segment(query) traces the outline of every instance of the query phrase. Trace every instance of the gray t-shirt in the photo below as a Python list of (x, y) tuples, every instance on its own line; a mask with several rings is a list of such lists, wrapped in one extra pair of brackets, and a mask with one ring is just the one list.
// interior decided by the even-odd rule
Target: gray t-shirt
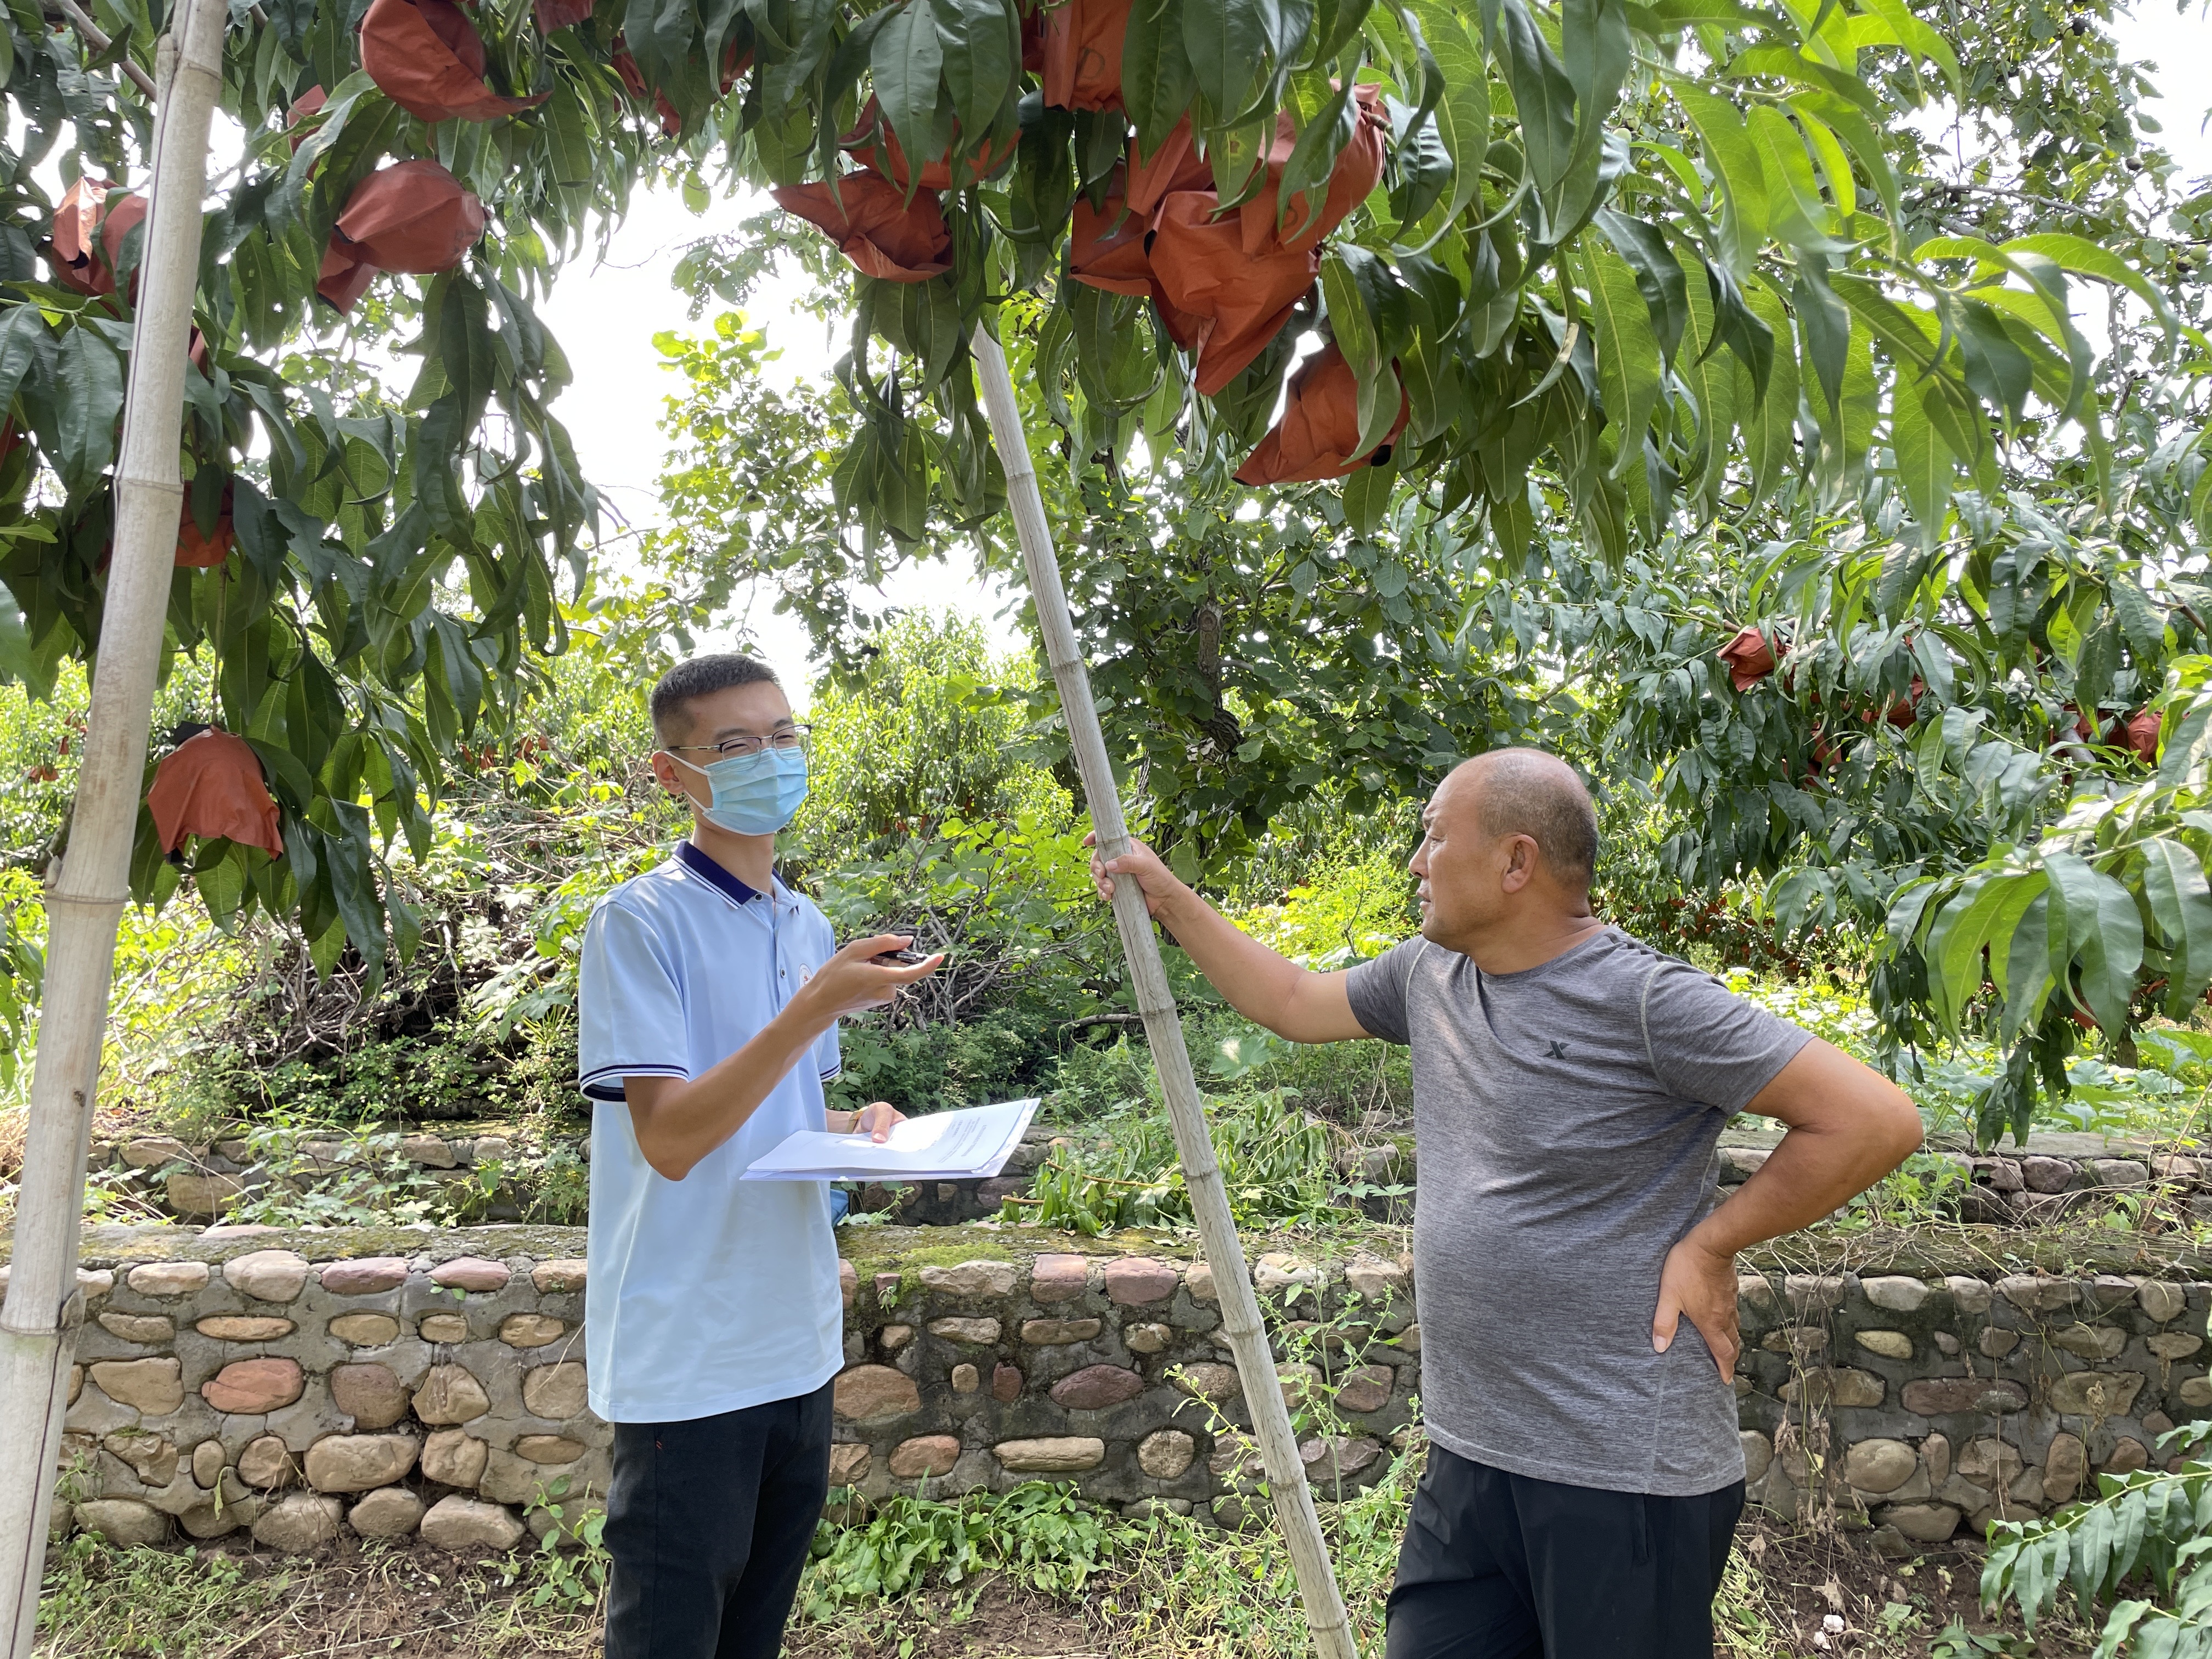
[(1685, 963), (1608, 927), (1547, 963), (1516, 974), (1483, 974), (1469, 958), (1416, 937), (1349, 973), (1351, 1010), (1370, 1033), (1411, 1047), (1419, 1182), (1414, 1232), (1416, 1291), (1422, 1335), (1422, 1401), (1428, 1434), (1455, 1454), (1504, 1470), (1578, 1486), (1673, 1496), (1706, 1493), (1743, 1478), (1735, 1400), (1700, 1336), (1686, 1318), (1668, 1352), (1653, 1352), (1650, 1334), (1664, 1256), (1712, 1205), (1714, 1147), (1725, 1118), (1744, 1107), (1811, 1038)]

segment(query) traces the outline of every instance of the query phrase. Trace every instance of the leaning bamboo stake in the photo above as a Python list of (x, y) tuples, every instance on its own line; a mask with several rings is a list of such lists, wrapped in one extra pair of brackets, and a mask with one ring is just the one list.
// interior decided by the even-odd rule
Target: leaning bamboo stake
[[(1113, 908), (1201, 1240), (1276, 1508), (1305, 1606), (1310, 1631), (1321, 1659), (1358, 1659), (1301, 1459), (1240, 1239), (1235, 1228), (1173, 996), (1141, 890), (1133, 879), (1115, 878)], [(971, 338), (987, 411), (1007, 483), (1009, 499), (1048, 663), (1054, 677), (1102, 857), (1110, 860), (1127, 851), (1130, 842), (1085, 665), (1080, 654), (1009, 369), (998, 342), (979, 324)]]
[(149, 206), (116, 483), (117, 517), (82, 765), (65, 854), (50, 880), (48, 954), (12, 1265), (0, 1319), (0, 1633), (8, 1659), (29, 1659), (76, 1332), (83, 1313), (75, 1281), (89, 1127), (103, 1038), (118, 922), (124, 907), (183, 495), (179, 451), (186, 350), (198, 273), (208, 137), (219, 93), (226, 0), (181, 0), (172, 33), (161, 40)]

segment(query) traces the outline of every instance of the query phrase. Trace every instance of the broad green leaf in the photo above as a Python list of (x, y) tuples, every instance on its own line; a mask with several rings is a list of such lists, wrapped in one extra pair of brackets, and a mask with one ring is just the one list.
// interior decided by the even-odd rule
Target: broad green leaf
[(1815, 117), (1839, 136), (1860, 166), (1868, 172), (1893, 228), (1901, 226), (1902, 211), (1900, 187), (1881, 135), (1863, 109), (1832, 92), (1820, 90), (1794, 94), (1788, 101), (1801, 116)]
[(2140, 664), (2152, 662), (2163, 653), (2166, 622), (2139, 585), (2124, 572), (2114, 570), (2108, 574), (2108, 587), (2113, 608), (2125, 634), (2131, 651)]
[(1670, 364), (1674, 359), (1686, 319), (1686, 279), (1680, 264), (1656, 226), (1607, 207), (1598, 210), (1592, 222), (1635, 272), (1637, 283), (1649, 312), (1662, 356)]
[(1805, 137), (1837, 210), (1847, 217), (1857, 211), (1857, 198), (1850, 161), (1836, 135), (1808, 104), (1793, 97), (1789, 106)]
[(1286, 223), (1294, 204), (1304, 205), (1309, 198), (1316, 205), (1326, 191), (1328, 180), (1343, 146), (1352, 137), (1358, 118), (1352, 103), (1356, 84), (1348, 75), (1299, 131), (1276, 185), (1276, 210), (1278, 231)]
[(1932, 627), (1917, 631), (1911, 642), (1911, 654), (1921, 673), (1924, 688), (1939, 705), (1950, 706), (1955, 696), (1954, 672), (1951, 657), (1942, 635)]
[(1566, 71), (1521, 0), (1484, 0), (1485, 34), (1492, 57), (1499, 62), (1520, 118), (1523, 150), (1537, 191), (1549, 196), (1568, 175), (1576, 151), (1575, 90)]
[(1938, 1018), (1954, 1032), (1958, 1029), (1960, 1013), (1979, 988), (1982, 978), (1982, 950), (1988, 940), (1990, 916), (2009, 891), (2011, 884), (1987, 872), (1969, 876), (1960, 888), (1935, 912), (1923, 951), (1929, 963), (1930, 995)]
[(247, 884), (244, 848), (234, 843), (225, 845), (222, 857), (211, 859), (204, 857), (194, 871), (194, 884), (216, 925), (228, 932), (246, 892)]
[(954, 113), (960, 125), (959, 147), (971, 153), (991, 131), (1014, 82), (1019, 53), (1018, 21), (999, 0), (932, 0), (941, 49), (944, 82), (952, 98)]
[(124, 389), (121, 359), (97, 330), (82, 325), (64, 331), (57, 349), (57, 377), (60, 388), (58, 469), (70, 495), (78, 497), (90, 491), (113, 460)]
[(52, 695), (52, 676), (51, 666), (42, 667), (40, 654), (33, 647), (22, 614), (13, 594), (0, 585), (0, 682), (19, 681), (40, 702)]
[(2180, 326), (2164, 294), (2140, 273), (2106, 247), (2071, 233), (2044, 232), (2014, 239), (2002, 245), (2002, 252), (2008, 255), (2038, 254), (2071, 272), (2126, 288), (2148, 305), (2170, 333)]
[(2196, 853), (2171, 836), (2154, 836), (2143, 843), (2143, 885), (2151, 912), (2170, 957), (2168, 1006), (2177, 1019), (2184, 1018), (2212, 982), (2212, 890)]
[(1954, 1032), (1968, 1006), (1980, 993), (1985, 975), (1984, 950), (1993, 968), (1997, 960), (2009, 956), (2014, 933), (2026, 909), (2044, 892), (2048, 881), (2043, 872), (2003, 872), (1972, 876), (1942, 908), (1930, 927), (1925, 952), (1930, 969), (1930, 985), (1940, 1016)]
[(2055, 982), (2051, 959), (2063, 951), (2064, 912), (2053, 912), (2048, 890), (2034, 896), (2022, 911), (2014, 928), (2002, 968), (1992, 964), (2006, 997), (1999, 1028), (2007, 1042), (2037, 1023)]
[(1741, 289), (1727, 268), (1707, 260), (1705, 264), (1713, 315), (1713, 334), (1697, 351), (1700, 360), (1711, 356), (1717, 344), (1724, 342), (1748, 372), (1754, 402), (1763, 399), (1773, 365), (1775, 337), (1773, 330), (1746, 305)]
[[(1406, 125), (1410, 131), (1422, 129), (1444, 94), (1444, 76), (1430, 47), (1420, 19), (1407, 0), (1389, 0), (1384, 13), (1396, 24), (1408, 50), (1402, 52), (1393, 47), (1392, 57), (1399, 62), (1401, 82), (1409, 74), (1418, 74), (1419, 86)], [(1299, 48), (1292, 38), (1296, 29), (1285, 28), (1277, 54), (1279, 62), (1287, 64), (1294, 59)], [(1277, 0), (1286, 20), (1294, 16), (1305, 0)]]
[[(11, 406), (27, 374), (36, 369), (50, 374), (56, 359), (56, 343), (39, 307), (33, 305), (11, 306), (0, 318), (0, 412)], [(7, 34), (4, 27), (0, 27), (0, 37)]]
[(2075, 963), (2078, 966), (2081, 996), (2090, 1012), (2108, 1034), (2124, 1033), (2144, 947), (2142, 924), (2135, 900), (2124, 887), (2074, 854), (2054, 852), (2045, 855), (2053, 895), (2063, 908)]
[[(1959, 301), (1953, 313), (1966, 383), (1990, 410), (2001, 413), (2008, 427), (2014, 426), (2025, 416), (2028, 396), (2034, 384), (2034, 364), (2027, 353), (2012, 337), (2002, 319), (1987, 307), (1968, 298)], [(2065, 398), (2053, 399), (2063, 407)]]
[(1313, 29), (1306, 43), (1307, 61), (1314, 64), (1332, 64), (1358, 35), (1373, 9), (1374, 0), (1323, 0), (1315, 8)]
[(1891, 435), (1899, 484), (1911, 508), (1923, 547), (1931, 547), (1939, 540), (1950, 500), (1955, 468), (1949, 447), (1930, 424), (1919, 387), (1901, 374), (1892, 386)]
[(2161, 785), (2178, 787), (2202, 781), (2209, 757), (2212, 759), (2212, 698), (2200, 693), (2179, 706), (2179, 720), (2174, 721), (2171, 709), (2167, 717), (2170, 728), (2160, 755), (2158, 776)]
[(1921, 876), (1900, 884), (1892, 896), (1886, 915), (1883, 954), (1893, 958), (1909, 947), (1917, 938), (1929, 904), (1944, 892), (1944, 884), (1934, 877)]
[(1454, 12), (1438, 0), (1413, 0), (1413, 7), (1444, 79), (1444, 91), (1434, 113), (1437, 129), (1455, 168), (1453, 185), (1443, 222), (1455, 222), (1480, 191), (1482, 170), (1490, 140), (1491, 108), (1488, 68), (1481, 52)]
[(1840, 412), (1851, 331), (1850, 311), (1826, 282), (1823, 260), (1802, 259), (1791, 293), (1805, 368), (1824, 393), (1829, 411)]
[(1865, 325), (1902, 371), (1914, 379), (1922, 379), (1935, 361), (1941, 325), (1932, 312), (1900, 304), (1885, 293), (1878, 283), (1861, 276), (1836, 271), (1828, 276), (1830, 289), (1844, 301), (1856, 317)]
[(1711, 283), (1689, 283), (1685, 289), (1689, 362), (1678, 371), (1697, 408), (1697, 428), (1685, 469), (1685, 483), (1702, 489), (1706, 514), (1717, 509), (1737, 415), (1736, 401), (1737, 367), (1730, 357), (1718, 354)]
[(1171, 9), (1181, 10), (1186, 52), (1207, 118), (1204, 125), (1218, 127), (1243, 117), (1268, 65), (1269, 25), (1261, 14), (1272, 0), (1180, 0)]
[(1197, 82), (1186, 41), (1182, 8), (1172, 0), (1133, 0), (1124, 39), (1122, 72), (1123, 102), (1137, 132), (1137, 149), (1146, 153), (1157, 152), (1189, 106), (1197, 91)]
[(1607, 416), (1619, 434), (1620, 453), (1611, 473), (1617, 477), (1642, 459), (1642, 440), (1662, 392), (1663, 362), (1637, 276), (1625, 260), (1603, 244), (1586, 240), (1583, 251), (1589, 281), (1589, 305), (1594, 328), (1598, 379)]
[(1829, 252), (1839, 247), (1826, 230), (1832, 210), (1820, 195), (1806, 145), (1798, 128), (1780, 111), (1763, 104), (1748, 110), (1744, 121), (1760, 161), (1771, 229), (1777, 236), (1802, 248)]
[(1380, 441), (1401, 408), (1402, 389), (1389, 363), (1396, 346), (1407, 330), (1409, 318), (1392, 314), (1401, 308), (1399, 293), (1390, 289), (1382, 262), (1370, 252), (1349, 244), (1339, 244), (1324, 255), (1321, 273), (1323, 297), (1332, 332), (1358, 382), (1357, 415), (1362, 441), (1357, 447), (1363, 453)]
[(1722, 236), (1729, 268), (1739, 279), (1747, 275), (1769, 230), (1769, 213), (1765, 172), (1742, 114), (1729, 101), (1700, 89), (1678, 84), (1672, 89), (1701, 137), (1708, 171), (1712, 174), (1723, 201)]
[[(1797, 459), (1796, 428), (1801, 399), (1796, 338), (1788, 309), (1764, 279), (1755, 278), (1745, 287), (1747, 306), (1765, 324), (1777, 346), (1765, 398), (1739, 400), (1739, 406), (1753, 409), (1745, 426), (1753, 468), (1753, 496), (1762, 500), (1793, 468)], [(1744, 370), (1744, 386), (1749, 390), (1752, 372)]]
[(1707, 24), (1788, 33), (1793, 32), (1788, 21), (1775, 13), (1760, 10), (1735, 0), (1656, 0), (1646, 9), (1651, 21), (1669, 29), (1681, 29)]
[(1913, 14), (1905, 0), (1860, 0), (1866, 9), (1888, 24), (1899, 40), (1910, 50), (1936, 64), (1942, 71), (1955, 96), (1961, 86), (1960, 65), (1949, 42), (1935, 28)]
[(1574, 165), (1595, 157), (1604, 138), (1605, 123), (1618, 100), (1632, 56), (1631, 31), (1624, 0), (1561, 0), (1561, 58), (1575, 98)]
[(884, 118), (893, 130), (917, 177), (924, 160), (939, 153), (949, 136), (934, 132), (944, 58), (943, 43), (930, 0), (906, 0), (876, 33), (870, 52), (870, 76)]
[(1358, 534), (1371, 534), (1380, 524), (1388, 508), (1389, 493), (1396, 482), (1395, 470), (1389, 465), (1362, 467), (1344, 483), (1343, 500), (1348, 526)]

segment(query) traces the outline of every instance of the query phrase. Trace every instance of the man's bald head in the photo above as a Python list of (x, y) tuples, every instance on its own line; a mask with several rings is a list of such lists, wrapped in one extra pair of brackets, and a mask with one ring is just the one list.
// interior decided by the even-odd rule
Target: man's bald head
[(1486, 838), (1523, 835), (1537, 842), (1546, 869), (1562, 887), (1586, 892), (1592, 878), (1598, 850), (1598, 821), (1589, 793), (1577, 773), (1558, 757), (1538, 749), (1516, 748), (1492, 751), (1462, 763), (1456, 770), (1474, 789), (1479, 829)]

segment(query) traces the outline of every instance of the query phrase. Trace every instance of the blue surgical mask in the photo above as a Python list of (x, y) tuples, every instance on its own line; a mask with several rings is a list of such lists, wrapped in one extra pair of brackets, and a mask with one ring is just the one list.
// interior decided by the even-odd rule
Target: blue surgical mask
[(707, 777), (711, 789), (711, 804), (700, 809), (707, 819), (718, 827), (738, 835), (770, 836), (787, 825), (808, 796), (807, 762), (804, 748), (786, 749), (766, 749), (752, 755), (726, 757), (703, 768), (673, 756), (670, 757)]

